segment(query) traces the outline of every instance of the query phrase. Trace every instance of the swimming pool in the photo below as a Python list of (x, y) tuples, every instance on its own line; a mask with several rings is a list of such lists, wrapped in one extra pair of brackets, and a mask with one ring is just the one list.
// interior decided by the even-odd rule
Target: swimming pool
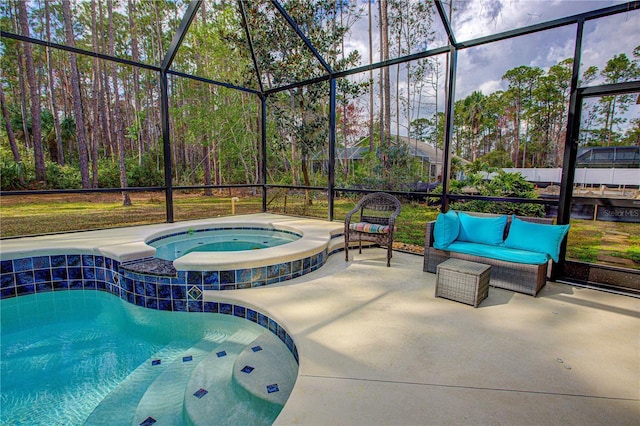
[(222, 227), (210, 229), (189, 230), (154, 238), (147, 243), (157, 249), (154, 257), (171, 261), (193, 252), (230, 252), (263, 249), (283, 245), (300, 239), (302, 235), (292, 231), (281, 229), (257, 227)]
[(290, 351), (272, 331), (270, 319), (267, 326), (232, 315), (159, 311), (137, 307), (105, 292), (80, 290), (34, 294), (0, 301), (2, 326), (1, 332), (2, 424), (153, 424), (209, 423), (217, 419), (226, 424), (272, 424), (296, 381), (297, 363)]

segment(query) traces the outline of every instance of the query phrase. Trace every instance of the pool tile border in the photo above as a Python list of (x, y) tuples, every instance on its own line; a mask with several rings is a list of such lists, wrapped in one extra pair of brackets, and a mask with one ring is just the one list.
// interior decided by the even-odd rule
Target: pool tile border
[[(188, 272), (180, 271), (173, 277), (134, 273), (123, 269), (123, 264), (108, 257), (100, 255), (69, 254), (65, 255), (36, 256), (7, 260), (0, 260), (0, 300), (27, 295), (57, 291), (80, 290), (94, 290), (108, 292), (128, 302), (144, 308), (171, 311), (217, 313), (230, 315), (251, 321), (270, 331), (282, 341), (299, 364), (298, 350), (292, 338), (283, 326), (273, 319), (263, 313), (244, 306), (224, 302), (204, 301), (202, 290), (206, 289), (201, 273), (193, 284), (187, 282)], [(326, 254), (315, 256), (314, 270), (326, 262)], [(279, 280), (291, 279), (291, 273), (285, 276), (281, 274), (271, 280)], [(309, 259), (309, 269), (313, 268)], [(264, 280), (260, 279), (258, 285)]]

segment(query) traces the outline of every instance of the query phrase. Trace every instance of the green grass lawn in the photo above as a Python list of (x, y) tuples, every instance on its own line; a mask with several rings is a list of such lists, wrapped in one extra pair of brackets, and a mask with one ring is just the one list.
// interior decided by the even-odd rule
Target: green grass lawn
[[(164, 193), (131, 193), (132, 205), (124, 208), (120, 194), (70, 194), (37, 196), (3, 197), (0, 206), (0, 237), (2, 238), (158, 223), (167, 221)], [(640, 269), (640, 224), (579, 220), (573, 220), (568, 239), (567, 258), (586, 262)], [(201, 192), (176, 192), (173, 199), (174, 207), (174, 220), (179, 221), (232, 215), (232, 207), (236, 215), (262, 212), (262, 202), (259, 197), (248, 194), (230, 194), (203, 196)], [(325, 195), (319, 192), (297, 193), (270, 191), (267, 204), (269, 212), (328, 219), (328, 203)], [(414, 251), (418, 251), (423, 247), (426, 222), (436, 218), (439, 208), (405, 200), (397, 224), (396, 241), (405, 244)], [(355, 206), (358, 196), (338, 198), (334, 201), (334, 221), (342, 221), (348, 211)], [(233, 195), (240, 198), (232, 204)]]

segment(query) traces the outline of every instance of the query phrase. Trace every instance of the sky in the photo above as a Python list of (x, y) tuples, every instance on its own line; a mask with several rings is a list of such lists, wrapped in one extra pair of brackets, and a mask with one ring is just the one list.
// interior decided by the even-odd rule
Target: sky
[[(541, 68), (546, 71), (552, 66), (568, 58), (573, 58), (577, 25), (569, 25), (555, 29), (474, 47), (459, 50), (456, 86), (456, 100), (463, 99), (477, 89), (487, 96), (495, 91), (507, 89), (507, 82), (501, 78), (506, 71), (522, 65)], [(627, 2), (594, 0), (454, 0), (451, 21), (457, 42), (461, 42), (602, 8)], [(592, 65), (602, 69), (610, 58), (617, 54), (624, 53), (631, 59), (634, 48), (640, 45), (640, 9), (597, 20), (586, 21), (584, 30), (581, 71)], [(363, 1), (365, 16), (354, 23), (345, 43), (345, 52), (358, 49), (362, 58), (360, 65), (369, 64), (367, 2)], [(434, 6), (434, 27), (436, 31), (436, 40), (427, 48), (434, 48), (446, 45), (446, 36)], [(374, 28), (373, 42), (374, 62), (379, 62), (379, 36)], [(438, 96), (438, 111), (444, 110), (444, 96)], [(373, 22), (377, 20), (377, 1), (372, 8)], [(634, 105), (631, 113), (638, 117), (640, 106)], [(395, 68), (391, 68), (391, 80), (395, 83)], [(354, 78), (368, 79), (368, 72)], [(406, 127), (406, 118), (401, 118), (401, 127)], [(400, 88), (407, 86), (401, 77)], [(444, 93), (444, 77), (442, 79), (442, 93)], [(591, 85), (603, 83), (595, 80)], [(444, 55), (442, 55), (442, 65), (444, 70)]]
[[(556, 29), (459, 51), (456, 90), (456, 99), (462, 99), (475, 90), (481, 90), (485, 95), (506, 88), (506, 83), (500, 79), (506, 71), (521, 65), (536, 66), (546, 70), (564, 59), (573, 57), (576, 29), (575, 24)], [(465, 41), (609, 6), (624, 3), (619, 1), (583, 0), (455, 0), (453, 4), (452, 24), (457, 41)], [(636, 10), (586, 23), (583, 44), (582, 69), (592, 65), (602, 68), (613, 55), (625, 52), (631, 59), (633, 49), (640, 44), (640, 11)], [(357, 48), (363, 59), (362, 64), (368, 63), (368, 24), (366, 16), (354, 24), (345, 48), (347, 52)], [(438, 39), (432, 47), (442, 46), (445, 42), (443, 32), (439, 29)], [(379, 45), (378, 37), (374, 36), (374, 63), (380, 59), (376, 50)], [(374, 23), (378, 15), (374, 6)]]

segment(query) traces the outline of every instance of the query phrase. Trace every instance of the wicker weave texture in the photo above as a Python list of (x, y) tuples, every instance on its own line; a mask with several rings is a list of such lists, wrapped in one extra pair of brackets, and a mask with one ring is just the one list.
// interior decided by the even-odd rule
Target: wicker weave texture
[(437, 275), (435, 296), (450, 299), (477, 307), (488, 295), (491, 271), (491, 267), (488, 265), (457, 259), (450, 259), (437, 266)]
[[(448, 259), (452, 258), (487, 264), (492, 267), (491, 278), (491, 286), (536, 296), (541, 289), (546, 284), (548, 268), (548, 264), (536, 265), (514, 263), (483, 257), (435, 249), (433, 246), (434, 240), (433, 236), (435, 221), (426, 224), (424, 262), (423, 271), (433, 273), (437, 273), (437, 266)], [(544, 218), (518, 217), (524, 220), (539, 223), (552, 224), (552, 219)], [(473, 215), (492, 216), (489, 214), (469, 213)], [(508, 226), (512, 217), (508, 216)]]

